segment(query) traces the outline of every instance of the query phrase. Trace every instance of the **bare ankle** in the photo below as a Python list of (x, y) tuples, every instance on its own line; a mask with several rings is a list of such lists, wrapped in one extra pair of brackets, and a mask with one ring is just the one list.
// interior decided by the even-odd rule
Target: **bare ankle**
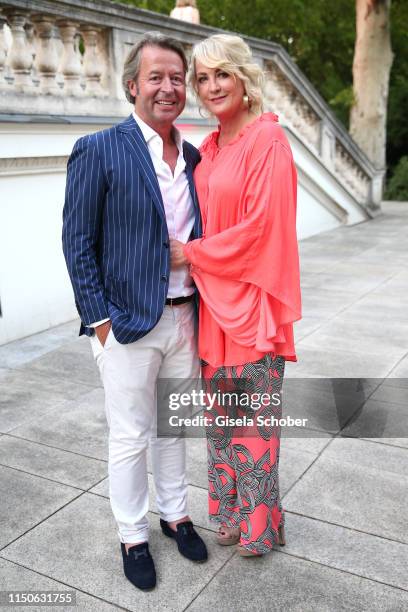
[(177, 524), (188, 521), (191, 521), (190, 517), (187, 514), (186, 516), (175, 521), (173, 521), (167, 522), (168, 526), (174, 531), (177, 531)]
[(129, 548), (130, 548), (139, 544), (145, 543), (146, 541), (145, 542), (131, 543), (124, 543), (126, 551), (127, 554), (129, 550)]

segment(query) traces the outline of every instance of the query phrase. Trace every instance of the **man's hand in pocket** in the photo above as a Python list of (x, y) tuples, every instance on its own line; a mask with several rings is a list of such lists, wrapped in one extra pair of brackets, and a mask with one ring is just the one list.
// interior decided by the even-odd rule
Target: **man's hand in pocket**
[(111, 321), (109, 320), (96, 327), (95, 330), (96, 335), (102, 346), (104, 346), (108, 335), (111, 328)]

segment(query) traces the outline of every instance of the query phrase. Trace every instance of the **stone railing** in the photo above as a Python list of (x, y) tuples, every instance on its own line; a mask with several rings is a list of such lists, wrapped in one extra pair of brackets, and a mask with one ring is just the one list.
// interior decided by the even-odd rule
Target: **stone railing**
[[(125, 54), (146, 30), (159, 30), (182, 41), (188, 55), (193, 44), (214, 32), (212, 28), (181, 22), (162, 15), (103, 0), (0, 0), (0, 116), (43, 115), (61, 117), (89, 116), (114, 119), (127, 115), (130, 109), (121, 87), (121, 71)], [(266, 106), (279, 114), (281, 121), (323, 164), (361, 206), (371, 215), (378, 209), (382, 193), (383, 171), (377, 171), (334, 116), (327, 105), (280, 45), (257, 39), (247, 38), (257, 60), (264, 69), (266, 76)], [(194, 96), (190, 92), (183, 116), (187, 121), (202, 122)]]

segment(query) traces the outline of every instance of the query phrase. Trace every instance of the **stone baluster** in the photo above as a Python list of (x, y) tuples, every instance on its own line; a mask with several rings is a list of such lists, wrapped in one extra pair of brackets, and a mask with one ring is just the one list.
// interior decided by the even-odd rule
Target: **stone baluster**
[(83, 93), (80, 80), (82, 71), (81, 56), (77, 42), (78, 24), (75, 22), (67, 20), (61, 20), (57, 22), (64, 48), (60, 69), (64, 77), (64, 95), (81, 96)]
[(335, 168), (335, 151), (336, 141), (335, 136), (331, 130), (328, 124), (325, 120), (322, 120), (320, 127), (320, 155), (322, 159), (324, 165), (328, 168), (333, 171)]
[(87, 25), (81, 27), (81, 32), (84, 41), (85, 51), (83, 61), (85, 80), (85, 91), (87, 95), (94, 96), (102, 96), (101, 78), (102, 74), (101, 58), (98, 49), (98, 39), (101, 29), (96, 27)]
[(6, 22), (6, 19), (0, 15), (0, 89), (4, 89), (7, 85), (4, 77), (5, 75), (5, 66), (7, 54), (6, 53), (6, 46), (5, 42), (4, 37), (3, 27)]
[(12, 38), (12, 43), (9, 52), (9, 64), (12, 70), (12, 75), (14, 79), (14, 90), (18, 92), (28, 92), (32, 91), (33, 87), (31, 75), (31, 70), (33, 63), (32, 52), (27, 40), (26, 32), (24, 27), (26, 23), (28, 15), (19, 10), (7, 9), (3, 12), (7, 18), (8, 24), (11, 30)]
[(32, 57), (34, 62), (36, 56), (35, 33), (34, 26), (32, 22), (30, 21), (26, 21), (24, 28), (26, 33), (26, 37), (28, 50)]
[(59, 61), (55, 36), (54, 33), (54, 17), (46, 15), (34, 15), (32, 18), (39, 40), (38, 52), (36, 59), (36, 66), (40, 81), (40, 89), (43, 94), (57, 95), (61, 93), (56, 79)]
[(366, 200), (371, 200), (371, 204), (370, 208), (373, 210), (380, 210), (381, 201), (383, 196), (383, 188), (384, 186), (385, 172), (382, 170), (376, 172), (370, 186), (370, 184), (366, 181), (367, 196)]
[(35, 59), (37, 55), (37, 49), (39, 42), (34, 26), (34, 24), (30, 21), (26, 21), (24, 28), (26, 33), (26, 37), (28, 49), (29, 53), (31, 54), (33, 63), (31, 71), (31, 77), (34, 88), (38, 88), (39, 84), (38, 72), (37, 69)]

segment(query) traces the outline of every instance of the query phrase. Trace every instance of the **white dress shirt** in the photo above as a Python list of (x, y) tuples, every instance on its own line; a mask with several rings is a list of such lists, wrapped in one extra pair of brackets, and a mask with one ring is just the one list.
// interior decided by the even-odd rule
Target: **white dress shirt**
[[(185, 243), (189, 240), (194, 224), (194, 208), (189, 188), (188, 181), (185, 169), (186, 165), (183, 155), (181, 133), (173, 126), (174, 139), (179, 153), (173, 176), (170, 166), (163, 160), (163, 141), (160, 135), (142, 120), (134, 111), (133, 116), (141, 131), (146, 142), (156, 174), (162, 196), (169, 236)], [(188, 265), (170, 271), (168, 292), (167, 297), (172, 298), (188, 296), (194, 293), (193, 281), (189, 271)], [(90, 324), (90, 327), (96, 327), (110, 319), (106, 319)]]
[[(148, 147), (158, 181), (163, 200), (169, 236), (185, 243), (189, 240), (194, 224), (194, 208), (189, 188), (188, 181), (185, 169), (186, 165), (183, 155), (181, 133), (173, 126), (174, 137), (179, 153), (173, 176), (170, 166), (163, 160), (163, 141), (159, 134), (144, 122), (134, 111), (133, 116), (141, 130)], [(172, 298), (188, 296), (194, 293), (193, 281), (189, 272), (188, 265), (170, 271), (169, 286), (167, 297)]]

